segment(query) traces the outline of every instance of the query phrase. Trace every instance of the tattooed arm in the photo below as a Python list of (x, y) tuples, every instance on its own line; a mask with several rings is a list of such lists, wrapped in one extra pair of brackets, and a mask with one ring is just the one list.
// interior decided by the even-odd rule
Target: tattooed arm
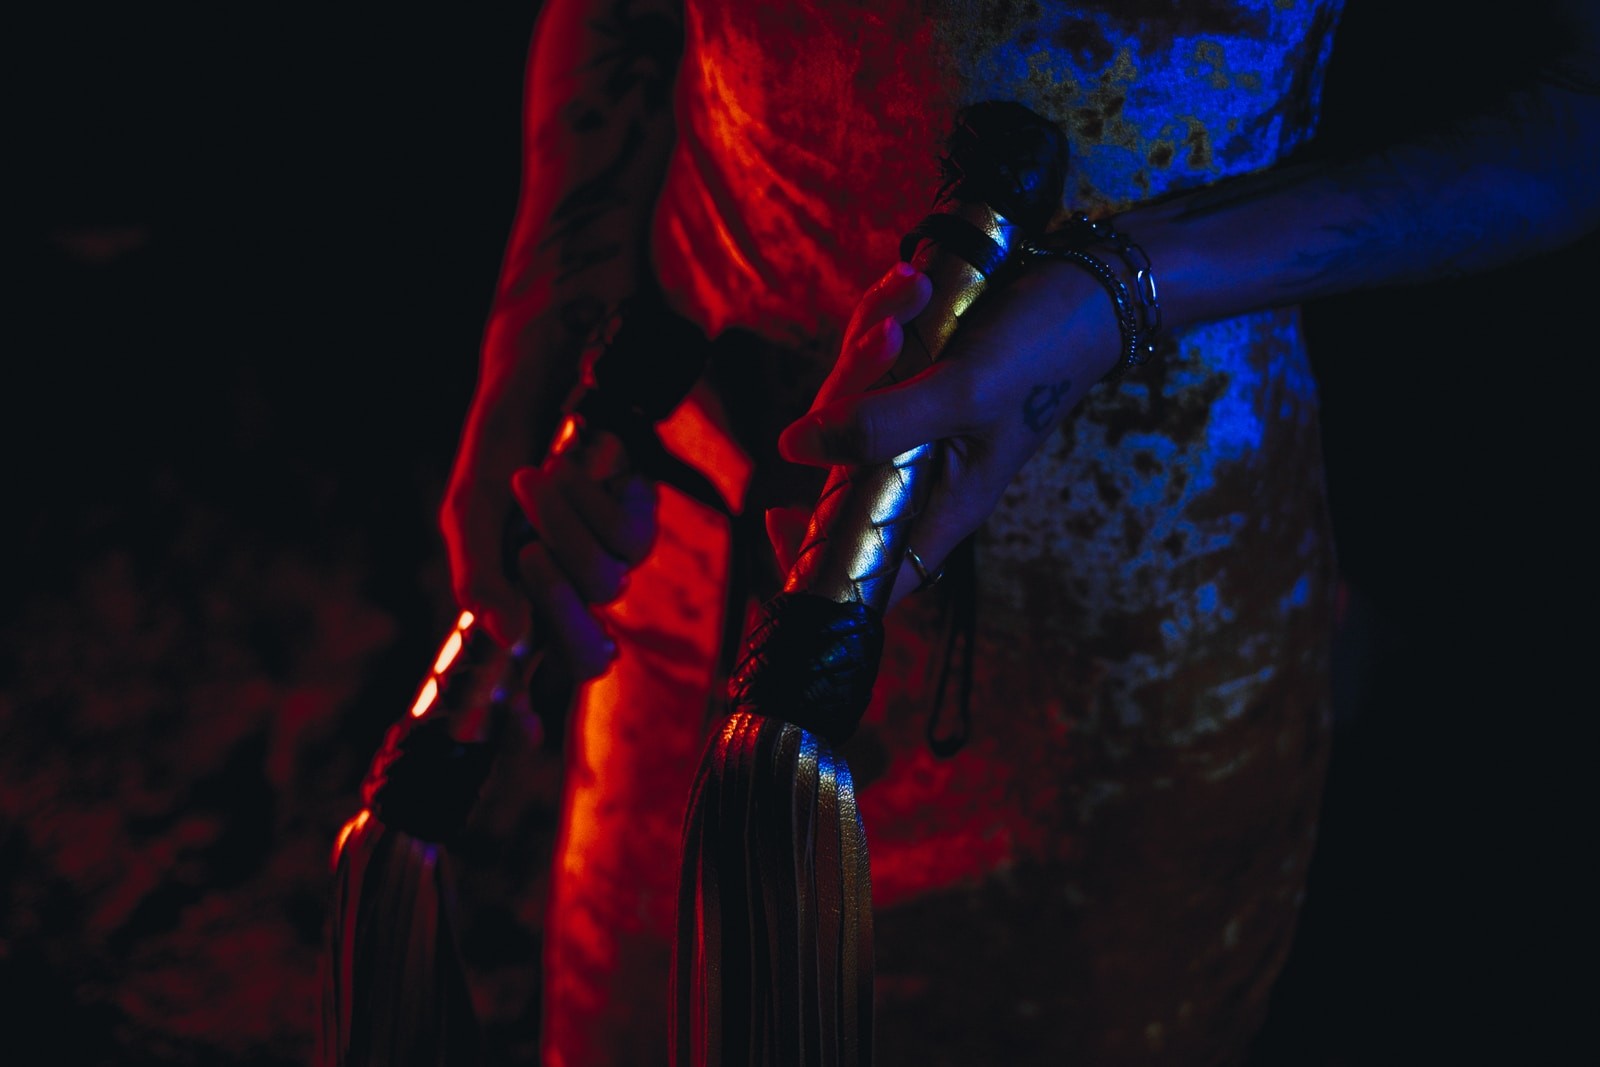
[(1181, 324), (1364, 289), (1461, 277), (1549, 252), (1600, 226), (1600, 8), (1589, 0), (1561, 2), (1560, 50), (1531, 85), (1510, 93), (1491, 110), (1373, 154), (1256, 175), (1126, 213), (1118, 225), (1135, 234), (1153, 256), (1160, 247), (1163, 305)]
[(542, 537), (519, 561), (533, 610), (549, 620), (578, 676), (598, 674), (610, 659), (609, 642), (585, 607), (615, 597), (625, 571), (647, 548), (654, 531), (654, 489), (638, 480), (618, 487), (614, 497), (579, 483), (573, 471), (535, 467), (549, 443), (562, 402), (575, 382), (583, 344), (607, 310), (637, 290), (648, 266), (648, 224), (673, 140), (672, 87), (682, 43), (681, 10), (671, 0), (544, 0), (533, 32), (525, 78), (522, 178), (518, 203), (481, 347), (478, 379), (439, 516), (459, 604), (479, 614), (497, 640), (508, 644), (527, 628), (529, 604), (502, 573), (500, 545), (504, 520), (516, 497)]
[[(1134, 208), (1110, 221), (1144, 247), (1157, 274), (1163, 318), (1169, 329), (1360, 290), (1445, 279), (1509, 264), (1568, 244), (1600, 227), (1600, 9), (1589, 0), (1561, 0), (1565, 22), (1542, 76), (1492, 110), (1422, 137), (1356, 158), (1296, 166), (1232, 180)], [(899, 348), (852, 360), (850, 353), (872, 348), (849, 343), (812, 411), (783, 432), (779, 446), (792, 461), (821, 465), (881, 462), (928, 440), (946, 440), (945, 469), (917, 526), (918, 551), (929, 564), (941, 559), (988, 516), (1007, 485), (1048, 434), (1117, 363), (1119, 344), (1111, 303), (1097, 281), (1073, 264), (1045, 261), (975, 307), (937, 365), (894, 389), (862, 394)], [(926, 299), (884, 310), (869, 296), (859, 311), (861, 337), (876, 337), (884, 318), (905, 322)], [(915, 582), (902, 572), (894, 600)]]

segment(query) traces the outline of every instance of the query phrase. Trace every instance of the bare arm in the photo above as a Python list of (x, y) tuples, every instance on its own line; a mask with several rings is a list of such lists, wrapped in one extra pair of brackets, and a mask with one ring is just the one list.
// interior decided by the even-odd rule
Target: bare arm
[[(1477, 273), (1565, 246), (1600, 225), (1600, 6), (1564, 0), (1565, 26), (1553, 36), (1552, 55), (1538, 80), (1509, 94), (1493, 109), (1417, 138), (1355, 158), (1300, 165), (1224, 182), (1129, 210), (1109, 221), (1144, 247), (1156, 271), (1164, 320), (1168, 330), (1327, 296)], [(1118, 332), (1110, 302), (1097, 281), (1071, 263), (1041, 262), (974, 309), (938, 364), (905, 384), (880, 392), (859, 393), (874, 376), (845, 355), (810, 413), (785, 430), (779, 446), (792, 461), (819, 465), (876, 463), (933, 439), (950, 442), (936, 495), (917, 521), (918, 551), (932, 565), (984, 520), (1011, 479), (1058, 423), (1119, 360)], [(863, 330), (886, 315), (868, 307)], [(900, 322), (921, 308), (919, 304), (893, 312)], [(910, 587), (903, 572), (896, 599)]]
[(1553, 57), (1536, 83), (1511, 93), (1492, 110), (1367, 156), (1276, 171), (1219, 185), (1127, 212), (1117, 220), (1118, 227), (1134, 234), (1161, 265), (1162, 305), (1174, 326), (1379, 286), (1424, 282), (1472, 274), (1551, 251), (1600, 227), (1600, 15), (1596, 5), (1569, 3), (1562, 52)]
[[(521, 597), (500, 571), (500, 542), (505, 515), (512, 506), (512, 474), (541, 460), (563, 401), (575, 381), (583, 344), (609, 309), (637, 290), (648, 267), (648, 227), (673, 141), (672, 88), (683, 39), (680, 6), (669, 0), (545, 0), (533, 31), (525, 81), (522, 179), (518, 204), (481, 345), (479, 376), (441, 511), (441, 526), (450, 556), (454, 589), (461, 605), (483, 614), (492, 634), (507, 643), (521, 632), (526, 611)], [(571, 603), (571, 589), (562, 589), (561, 603)]]
[(681, 45), (681, 16), (675, 3), (643, 0), (545, 0), (533, 34), (525, 83), (522, 179), (518, 204), (482, 346), (482, 373), (489, 386), (517, 373), (534, 372), (562, 387), (569, 382), (576, 351), (609, 305), (635, 291), (645, 265), (648, 224), (673, 138), (671, 91)]

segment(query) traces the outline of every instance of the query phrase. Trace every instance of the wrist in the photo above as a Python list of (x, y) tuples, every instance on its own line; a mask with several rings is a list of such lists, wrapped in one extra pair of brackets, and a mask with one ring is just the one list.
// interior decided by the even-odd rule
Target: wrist
[(1027, 248), (1024, 253), (1030, 258), (1056, 261), (1072, 268), (1091, 279), (1109, 300), (1118, 332), (1114, 357), (1099, 380), (1115, 382), (1153, 357), (1163, 326), (1163, 314), (1154, 270), (1148, 255), (1137, 241), (1108, 222), (1091, 220), (1086, 214), (1078, 213), (1061, 229), (1052, 234), (1048, 245)]

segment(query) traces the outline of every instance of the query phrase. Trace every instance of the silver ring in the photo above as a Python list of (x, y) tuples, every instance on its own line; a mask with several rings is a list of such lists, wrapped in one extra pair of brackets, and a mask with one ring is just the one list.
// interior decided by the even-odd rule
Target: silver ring
[(943, 576), (943, 568), (935, 572), (930, 572), (921, 558), (911, 547), (907, 546), (905, 550), (905, 557), (919, 576), (920, 584), (916, 587), (916, 591), (920, 591), (930, 588), (938, 583)]

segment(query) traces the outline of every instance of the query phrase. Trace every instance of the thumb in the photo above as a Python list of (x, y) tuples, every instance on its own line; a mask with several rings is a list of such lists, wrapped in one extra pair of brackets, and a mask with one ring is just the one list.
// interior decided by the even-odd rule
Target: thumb
[(841, 399), (809, 412), (784, 429), (778, 440), (779, 453), (789, 462), (813, 466), (860, 465), (885, 462), (910, 449), (957, 433), (961, 429), (952, 423), (952, 409), (939, 400), (940, 368), (936, 367), (897, 386)]

